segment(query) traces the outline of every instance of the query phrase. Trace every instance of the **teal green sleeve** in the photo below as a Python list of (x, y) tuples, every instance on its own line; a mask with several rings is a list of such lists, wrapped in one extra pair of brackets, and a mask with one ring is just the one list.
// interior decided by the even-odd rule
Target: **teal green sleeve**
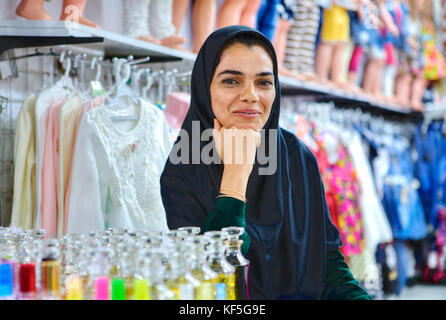
[[(207, 231), (220, 230), (223, 228), (234, 226), (246, 228), (246, 221), (245, 217), (246, 207), (246, 203), (240, 200), (230, 197), (225, 196), (217, 198), (215, 208), (207, 217), (201, 229), (203, 233)], [(250, 247), (251, 241), (247, 232), (246, 232), (240, 237), (243, 242), (241, 249), (243, 255), (246, 255)]]
[(321, 298), (328, 300), (373, 300), (371, 296), (365, 291), (351, 273), (342, 253), (339, 249), (334, 250), (328, 250), (327, 257), (327, 266), (325, 288)]

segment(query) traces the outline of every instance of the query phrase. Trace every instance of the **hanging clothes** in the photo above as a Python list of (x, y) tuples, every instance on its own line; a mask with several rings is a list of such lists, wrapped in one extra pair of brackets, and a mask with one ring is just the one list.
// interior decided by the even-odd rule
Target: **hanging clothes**
[(58, 168), (57, 193), (57, 203), (58, 207), (57, 212), (57, 235), (59, 238), (63, 236), (64, 226), (64, 200), (67, 188), (69, 175), (71, 167), (72, 154), (74, 147), (74, 142), (77, 129), (77, 120), (80, 118), (83, 107), (82, 98), (80, 94), (76, 94), (75, 96), (63, 104), (59, 112), (58, 123), (59, 121)]
[(75, 120), (75, 126), (73, 129), (73, 138), (72, 143), (71, 150), (66, 150), (67, 153), (66, 158), (70, 157), (67, 164), (68, 170), (68, 175), (66, 183), (66, 188), (64, 192), (63, 225), (63, 232), (65, 233), (67, 232), (67, 228), (69, 209), (70, 196), (72, 173), (73, 161), (74, 153), (76, 142), (77, 134), (80, 122), (84, 114), (93, 108), (103, 104), (104, 102), (104, 96), (99, 96), (94, 99), (86, 103), (82, 108), (80, 113), (76, 115), (77, 117)]
[(354, 131), (349, 135), (349, 139), (343, 140), (349, 142), (348, 147), (354, 167), (358, 176), (358, 180), (360, 184), (361, 194), (360, 198), (361, 204), (361, 211), (364, 222), (364, 233), (367, 245), (375, 251), (378, 245), (377, 244), (390, 242), (393, 240), (392, 231), (376, 189), (371, 166), (369, 162), (360, 136), (358, 132)]
[(14, 147), (14, 178), (13, 203), (11, 221), (12, 226), (25, 229), (31, 229), (35, 226), (36, 210), (37, 208), (35, 190), (36, 184), (36, 145), (35, 114), (36, 96), (31, 93), (25, 100), (17, 118), (16, 133)]
[(164, 231), (168, 230), (164, 208), (161, 200), (159, 179), (165, 163), (171, 148), (171, 144), (168, 133), (168, 126), (162, 111), (139, 98), (139, 117), (136, 125), (131, 131), (124, 131), (118, 128), (111, 119), (106, 106), (97, 107), (92, 109), (83, 116), (79, 126), (73, 160), (67, 230), (70, 233), (85, 233), (96, 230), (102, 230), (115, 227), (122, 227), (132, 230), (143, 230)]
[(326, 131), (319, 133), (315, 139), (318, 143), (320, 148), (325, 150), (327, 154), (329, 165), (325, 174), (328, 183), (327, 188), (333, 193), (336, 207), (336, 214), (331, 212), (333, 220), (337, 222), (337, 226), (340, 231), (343, 245), (341, 250), (348, 260), (349, 256), (361, 254), (364, 244), (364, 236), (362, 219), (359, 198), (360, 191), (356, 173), (351, 161), (348, 151), (338, 138), (330, 132)]
[(46, 230), (45, 237), (52, 237), (57, 235), (57, 194), (58, 172), (59, 142), (59, 112), (66, 98), (62, 98), (49, 107), (47, 116), (46, 129), (44, 144), (42, 161), (41, 188), (41, 227)]
[(36, 208), (35, 228), (42, 228), (41, 209), (42, 169), (44, 144), (46, 132), (46, 119), (47, 121), (49, 107), (57, 101), (66, 97), (69, 92), (64, 86), (64, 82), (59, 80), (51, 87), (42, 91), (38, 96), (36, 101), (35, 112), (36, 142), (36, 202), (37, 210)]

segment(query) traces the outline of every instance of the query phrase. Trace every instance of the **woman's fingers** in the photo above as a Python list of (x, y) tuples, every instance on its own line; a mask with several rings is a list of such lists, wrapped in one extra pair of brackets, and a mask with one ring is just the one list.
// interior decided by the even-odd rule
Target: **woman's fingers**
[(218, 120), (219, 119), (214, 118), (214, 127), (212, 132), (214, 138), (216, 150), (224, 164), (244, 164), (251, 165), (254, 163), (256, 151), (260, 144), (261, 138), (260, 132), (250, 129), (241, 129), (233, 127), (229, 128), (224, 128)]

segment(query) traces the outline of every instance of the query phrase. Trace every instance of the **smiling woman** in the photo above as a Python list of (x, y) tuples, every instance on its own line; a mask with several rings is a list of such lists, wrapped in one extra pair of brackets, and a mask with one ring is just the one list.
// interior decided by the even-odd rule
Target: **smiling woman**
[(213, 112), (223, 127), (228, 128), (235, 127), (245, 129), (259, 130), (262, 129), (269, 117), (275, 96), (273, 65), (271, 58), (267, 51), (261, 45), (253, 45), (249, 46), (243, 43), (234, 43), (223, 51), (210, 86), (211, 102)]
[[(249, 298), (257, 299), (372, 299), (352, 276), (339, 249), (341, 242), (339, 233), (331, 220), (316, 159), (309, 149), (294, 135), (279, 127), (280, 93), (276, 56), (272, 45), (264, 35), (253, 29), (241, 26), (232, 26), (215, 31), (205, 42), (197, 55), (192, 74), (190, 108), (181, 128), (190, 138), (199, 127), (200, 134), (211, 128), (216, 151), (223, 163), (173, 163), (168, 159), (161, 178), (161, 191), (169, 228), (174, 229), (184, 226), (200, 226), (203, 232), (233, 226), (244, 227), (242, 252), (250, 262), (248, 278)], [(257, 149), (260, 145), (276, 162), (278, 168), (266, 175), (260, 173), (265, 164), (260, 161)], [(200, 152), (207, 146), (204, 142), (189, 141), (189, 151)], [(243, 157), (241, 163), (234, 162), (227, 152)], [(183, 143), (179, 137), (175, 145)], [(194, 150), (194, 145), (201, 147)]]

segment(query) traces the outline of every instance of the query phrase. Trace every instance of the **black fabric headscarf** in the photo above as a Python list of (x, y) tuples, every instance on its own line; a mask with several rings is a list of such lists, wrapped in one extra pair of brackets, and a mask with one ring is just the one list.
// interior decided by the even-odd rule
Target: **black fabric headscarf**
[[(193, 69), (191, 83), (191, 101), (190, 108), (181, 128), (192, 136), (192, 121), (200, 121), (200, 134), (206, 129), (213, 128), (214, 115), (211, 106), (210, 87), (217, 61), (225, 44), (239, 35), (250, 34), (264, 39), (273, 57), (276, 97), (268, 120), (263, 129), (277, 129), (277, 171), (272, 175), (258, 175), (260, 164), (256, 161), (247, 186), (246, 229), (252, 241), (246, 257), (250, 262), (249, 277), (249, 289), (251, 299), (319, 299), (324, 288), (327, 249), (340, 247), (341, 241), (337, 229), (331, 222), (316, 159), (309, 149), (292, 134), (279, 127), (280, 91), (276, 59), (272, 45), (266, 37), (256, 30), (242, 26), (232, 26), (217, 30), (210, 35), (198, 53)], [(207, 215), (214, 210), (223, 172), (223, 164), (173, 164), (168, 159), (161, 177), (161, 193), (166, 212), (169, 229), (192, 225), (202, 226)], [(202, 147), (210, 142), (203, 142), (194, 146), (191, 141), (189, 145), (191, 156), (199, 157)], [(261, 143), (267, 143), (266, 138)]]

